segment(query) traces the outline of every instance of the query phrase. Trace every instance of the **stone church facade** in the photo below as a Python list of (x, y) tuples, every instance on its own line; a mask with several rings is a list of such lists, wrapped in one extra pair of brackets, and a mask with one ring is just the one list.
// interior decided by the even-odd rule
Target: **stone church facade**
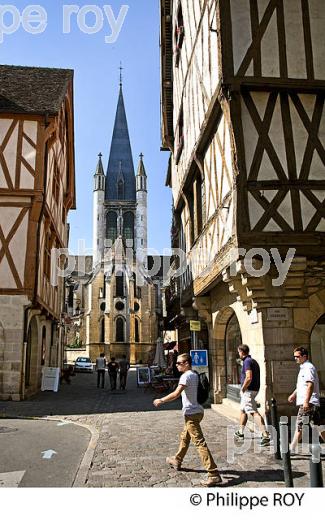
[[(157, 276), (150, 277), (146, 268), (153, 263), (153, 257), (147, 257), (147, 177), (142, 154), (135, 174), (123, 94), (122, 83), (120, 88), (115, 121), (106, 176), (100, 153), (94, 179), (93, 204), (93, 259), (91, 272), (83, 276), (79, 268), (72, 275), (72, 285), (72, 298), (81, 303), (79, 308), (71, 302), (69, 315), (74, 307), (70, 329), (70, 339), (75, 340), (77, 330), (81, 342), (80, 349), (75, 351), (75, 357), (81, 353), (89, 355), (93, 362), (102, 350), (108, 358), (114, 356), (119, 359), (125, 353), (131, 363), (144, 362), (151, 356), (157, 340), (160, 309), (160, 291), (161, 279)], [(71, 360), (72, 350), (67, 357)]]

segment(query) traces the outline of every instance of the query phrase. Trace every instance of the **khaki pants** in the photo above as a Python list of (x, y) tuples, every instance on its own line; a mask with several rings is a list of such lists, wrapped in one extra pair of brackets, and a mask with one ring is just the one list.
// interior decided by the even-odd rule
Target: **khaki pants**
[(218, 472), (217, 466), (207, 446), (200, 424), (203, 418), (204, 413), (185, 416), (185, 425), (180, 437), (180, 442), (179, 449), (175, 457), (178, 461), (182, 462), (188, 450), (191, 440), (196, 447), (200, 456), (203, 465), (207, 471), (209, 476), (214, 477)]

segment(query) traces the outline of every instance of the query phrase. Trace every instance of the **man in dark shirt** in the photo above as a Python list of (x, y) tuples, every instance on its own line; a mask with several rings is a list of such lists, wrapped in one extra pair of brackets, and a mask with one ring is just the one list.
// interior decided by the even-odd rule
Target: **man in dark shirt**
[(115, 357), (112, 357), (110, 363), (108, 363), (108, 369), (110, 380), (110, 384), (111, 390), (116, 390), (117, 376), (118, 371), (119, 367), (119, 364), (115, 361)]
[(240, 427), (235, 433), (235, 437), (239, 439), (244, 439), (244, 429), (246, 425), (248, 417), (248, 414), (252, 414), (254, 418), (256, 417), (262, 432), (261, 445), (266, 446), (270, 444), (270, 437), (269, 433), (266, 429), (264, 420), (257, 410), (256, 396), (260, 388), (260, 369), (258, 363), (249, 354), (249, 347), (246, 345), (240, 345), (238, 348), (238, 353), (240, 358), (243, 362), (241, 376), (241, 400), (240, 407), (241, 411), (240, 420)]

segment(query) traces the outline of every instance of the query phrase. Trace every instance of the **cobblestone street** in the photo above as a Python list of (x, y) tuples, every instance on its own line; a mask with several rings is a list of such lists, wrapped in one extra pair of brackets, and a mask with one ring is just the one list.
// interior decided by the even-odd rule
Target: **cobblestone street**
[[(180, 401), (169, 404), (158, 410), (154, 409), (152, 402), (155, 395), (152, 390), (145, 390), (136, 386), (135, 370), (129, 373), (128, 387), (127, 392), (96, 389), (96, 375), (77, 374), (73, 379), (71, 386), (63, 385), (57, 394), (47, 392), (39, 394), (31, 400), (23, 402), (4, 402), (0, 405), (1, 414), (8, 416), (50, 417), (69, 420), (96, 428), (98, 435), (98, 441), (94, 451), (91, 464), (83, 485), (90, 487), (186, 487), (197, 486), (205, 474), (195, 449), (192, 445), (184, 462), (183, 471), (175, 472), (165, 464), (166, 455), (174, 455), (178, 445), (178, 437), (183, 425)], [(227, 462), (227, 426), (230, 434), (230, 446), (233, 446), (232, 434), (236, 423), (211, 409), (207, 409), (202, 426), (209, 447), (217, 462), (224, 481), (224, 486), (249, 487), (284, 487), (282, 467), (274, 458), (270, 448), (259, 448), (257, 434), (246, 453), (235, 455), (235, 460)], [(299, 455), (292, 459), (295, 487), (309, 487), (308, 456)]]

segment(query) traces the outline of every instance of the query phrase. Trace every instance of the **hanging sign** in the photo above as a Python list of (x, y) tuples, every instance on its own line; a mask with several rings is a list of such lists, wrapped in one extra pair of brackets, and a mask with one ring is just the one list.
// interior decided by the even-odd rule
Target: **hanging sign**
[(198, 321), (191, 320), (190, 323), (190, 331), (197, 332), (201, 331), (201, 323), (202, 322)]

